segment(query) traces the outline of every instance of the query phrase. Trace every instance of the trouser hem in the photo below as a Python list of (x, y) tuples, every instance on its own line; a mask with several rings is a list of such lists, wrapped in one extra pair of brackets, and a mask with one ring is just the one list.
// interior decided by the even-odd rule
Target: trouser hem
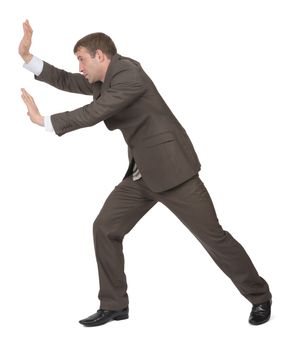
[(119, 311), (124, 309), (128, 307), (128, 304), (122, 304), (118, 305), (110, 303), (101, 303), (100, 306), (100, 308), (104, 310)]

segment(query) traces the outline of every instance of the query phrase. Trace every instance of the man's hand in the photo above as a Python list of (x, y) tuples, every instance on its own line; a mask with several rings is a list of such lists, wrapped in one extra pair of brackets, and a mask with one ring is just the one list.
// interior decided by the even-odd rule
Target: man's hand
[(28, 94), (26, 90), (22, 88), (21, 91), (22, 91), (22, 95), (21, 96), (23, 100), (26, 105), (28, 110), (27, 114), (30, 118), (32, 122), (38, 125), (43, 126), (44, 126), (44, 119), (41, 115), (34, 101), (34, 100), (30, 94)]
[(18, 51), (20, 55), (27, 64), (30, 60), (31, 60), (33, 56), (29, 51), (31, 46), (31, 42), (32, 36), (33, 31), (30, 25), (28, 20), (26, 20), (23, 24), (24, 35), (19, 45), (19, 47)]

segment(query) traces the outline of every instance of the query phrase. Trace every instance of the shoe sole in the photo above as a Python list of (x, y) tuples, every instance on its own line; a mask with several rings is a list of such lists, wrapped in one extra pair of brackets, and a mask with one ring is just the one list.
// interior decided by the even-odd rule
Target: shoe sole
[(100, 326), (113, 321), (115, 320), (117, 321), (124, 320), (129, 318), (129, 317), (128, 313), (127, 315), (120, 315), (108, 320), (104, 322), (94, 324), (88, 323), (90, 324), (78, 322), (81, 323), (83, 326), (88, 327), (93, 327)]
[(120, 315), (122, 316), (118, 316), (114, 318), (112, 319), (114, 320), (118, 320), (116, 321), (127, 319), (130, 317), (127, 315)]
[(254, 323), (250, 321), (248, 322), (252, 325), (260, 325), (265, 323), (269, 321), (270, 319), (270, 315), (268, 318), (260, 322), (259, 322)]

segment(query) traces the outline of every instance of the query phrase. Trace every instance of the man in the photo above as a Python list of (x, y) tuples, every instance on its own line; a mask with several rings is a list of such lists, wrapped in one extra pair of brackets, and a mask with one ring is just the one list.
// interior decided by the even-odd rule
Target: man
[(184, 129), (161, 97), (153, 83), (137, 61), (118, 54), (115, 45), (109, 36), (102, 33), (91, 34), (79, 40), (74, 47), (74, 52), (79, 62), (79, 73), (73, 74), (56, 68), (34, 56), (30, 53), (32, 29), (28, 21), (23, 24), (24, 35), (19, 47), (19, 53), (25, 62), (24, 66), (35, 74), (37, 80), (45, 82), (65, 91), (84, 94), (93, 95), (93, 102), (75, 110), (43, 117), (40, 113), (32, 97), (22, 88), (22, 98), (26, 105), (31, 121), (49, 130), (53, 130), (60, 136), (68, 132), (91, 126), (103, 121), (109, 130), (120, 129), (128, 146), (129, 166), (124, 178), (109, 195), (93, 225), (94, 244), (98, 268), (100, 288), (98, 296), (100, 300), (100, 307), (95, 314), (78, 322), (86, 326), (98, 326), (113, 320), (120, 320), (128, 318), (128, 300), (122, 243), (124, 237), (134, 226), (157, 202), (161, 202), (171, 210), (198, 239), (216, 263), (233, 282), (243, 296), (253, 304), (249, 320), (251, 324), (258, 325), (268, 321), (271, 313), (271, 294), (267, 283), (257, 272), (245, 250), (219, 223), (210, 197), (198, 174), (201, 166), (192, 144)]

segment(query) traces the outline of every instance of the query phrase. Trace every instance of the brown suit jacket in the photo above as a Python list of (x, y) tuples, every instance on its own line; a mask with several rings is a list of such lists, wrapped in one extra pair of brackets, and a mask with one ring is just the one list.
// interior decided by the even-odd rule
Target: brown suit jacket
[(131, 175), (135, 159), (144, 181), (153, 192), (161, 192), (172, 188), (184, 182), (199, 172), (201, 166), (192, 144), (186, 132), (164, 101), (151, 80), (138, 62), (132, 59), (115, 54), (112, 58), (106, 74), (104, 83), (98, 82), (91, 84), (79, 73), (70, 73), (56, 68), (45, 62), (42, 73), (34, 78), (45, 82), (65, 91), (84, 94), (93, 95), (93, 102), (87, 105), (72, 111), (52, 115), (51, 120), (56, 134), (60, 136), (66, 133), (80, 128), (92, 126), (103, 120), (109, 130), (120, 129), (128, 146), (129, 166), (124, 178)]

